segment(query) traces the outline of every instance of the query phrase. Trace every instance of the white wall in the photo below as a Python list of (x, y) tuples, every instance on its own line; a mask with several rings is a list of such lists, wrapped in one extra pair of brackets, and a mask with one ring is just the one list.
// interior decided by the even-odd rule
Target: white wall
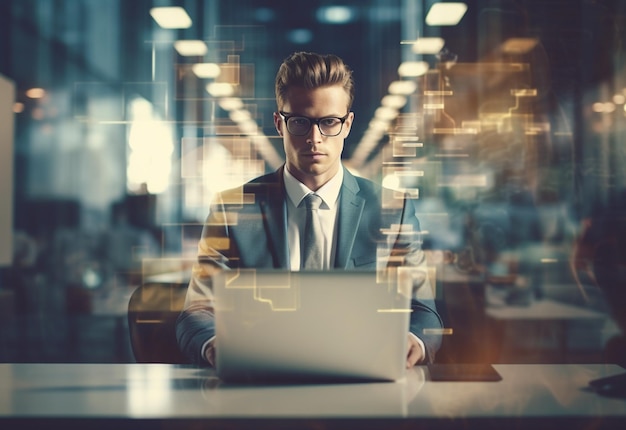
[(0, 75), (0, 267), (11, 265), (13, 253), (13, 166), (14, 158), (13, 154), (14, 122), (14, 115), (13, 108), (15, 97), (15, 87), (13, 83)]

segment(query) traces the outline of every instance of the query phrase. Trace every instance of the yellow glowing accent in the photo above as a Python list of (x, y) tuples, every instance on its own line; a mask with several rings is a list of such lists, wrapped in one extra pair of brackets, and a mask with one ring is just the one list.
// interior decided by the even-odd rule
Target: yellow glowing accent
[(278, 307), (278, 306), (274, 304), (274, 300), (270, 299), (265, 299), (258, 296), (257, 293), (258, 289), (254, 289), (255, 293), (254, 299), (259, 302), (268, 304), (273, 312), (292, 312), (298, 310), (298, 306), (297, 302), (293, 307)]
[(400, 180), (398, 176), (394, 174), (388, 174), (383, 178), (382, 183), (382, 187), (385, 188), (395, 190), (399, 190), (400, 188)]
[(171, 126), (160, 120), (151, 103), (144, 99), (135, 99), (130, 104), (129, 108), (131, 119), (128, 137), (128, 147), (130, 151), (127, 160), (127, 189), (132, 192), (138, 192), (147, 187), (148, 192), (156, 194), (164, 191), (168, 188), (170, 181), (170, 174), (172, 166), (171, 159), (174, 148)]
[(244, 105), (242, 100), (238, 98), (234, 97), (225, 97), (227, 98), (222, 98), (218, 103), (221, 108), (225, 110), (235, 110), (242, 109)]
[(207, 238), (205, 241), (206, 245), (214, 249), (218, 250), (222, 250), (229, 249), (230, 245), (230, 241), (229, 238), (221, 238), (214, 237), (210, 238)]
[(379, 230), (384, 234), (413, 234), (413, 225), (409, 224), (391, 224), (389, 228), (383, 228)]
[(192, 21), (186, 11), (181, 7), (155, 7), (150, 9), (150, 14), (160, 27), (167, 29), (185, 29), (191, 27)]
[(467, 5), (464, 3), (457, 2), (453, 3), (436, 3), (430, 8), (425, 21), (427, 25), (434, 26), (450, 26), (457, 25), (463, 17), (467, 9)]
[(16, 113), (20, 113), (24, 111), (25, 105), (22, 103), (18, 102), (13, 105), (13, 112)]
[(422, 38), (419, 38), (413, 43), (412, 50), (414, 53), (423, 54), (435, 54), (439, 53), (444, 46), (445, 42), (443, 38), (437, 37), (426, 37)]
[(387, 95), (382, 98), (381, 103), (382, 106), (387, 107), (399, 109), (405, 106), (407, 102), (407, 97), (400, 95)]
[(393, 139), (394, 143), (399, 143), (403, 147), (422, 147), (424, 146), (423, 142), (420, 142), (418, 136), (394, 136)]
[[(268, 287), (263, 287), (255, 286), (254, 290), (254, 300), (259, 302), (268, 304), (273, 312), (290, 312), (297, 311), (299, 307), (299, 296), (297, 291), (289, 284), (284, 286), (276, 285), (271, 288), (286, 290), (287, 291), (282, 292), (281, 300), (265, 298), (261, 297), (261, 290)], [(285, 303), (281, 306), (275, 302), (289, 302), (291, 303)], [(289, 293), (289, 297), (285, 295)]]
[(424, 96), (451, 96), (454, 94), (453, 91), (449, 90), (428, 90), (424, 91)]
[(438, 153), (439, 154), (434, 154), (434, 157), (437, 158), (451, 158), (449, 159), (456, 158), (468, 158), (469, 156), (469, 154), (465, 153), (451, 154), (447, 153), (446, 154)]
[(221, 69), (218, 64), (214, 63), (197, 63), (192, 66), (192, 70), (195, 75), (200, 78), (215, 78), (219, 76), (221, 72)]
[(46, 95), (46, 91), (42, 88), (32, 88), (26, 91), (26, 96), (33, 99), (37, 99), (42, 98)]
[(378, 107), (374, 113), (374, 117), (384, 121), (387, 121), (395, 119), (398, 115), (398, 111), (396, 109), (388, 107)]
[(165, 320), (161, 319), (143, 319), (138, 317), (138, 318), (135, 319), (135, 322), (139, 324), (158, 324), (163, 322)]
[(234, 110), (230, 111), (229, 116), (231, 120), (237, 123), (247, 123), (247, 121), (251, 120), (251, 114), (249, 111), (245, 110)]
[(424, 61), (406, 61), (399, 66), (398, 71), (399, 76), (404, 77), (416, 77), (424, 75), (428, 71), (429, 67), (428, 63)]
[(483, 174), (464, 174), (460, 175), (447, 175), (447, 179), (442, 179), (441, 181), (442, 185), (449, 186), (466, 186), (485, 187), (488, 183), (487, 176)]
[(512, 91), (511, 89), (511, 94), (516, 97), (533, 97), (537, 96), (537, 90), (535, 89), (513, 89)]
[(201, 56), (206, 54), (208, 50), (207, 45), (203, 41), (199, 40), (182, 40), (174, 42), (174, 47), (178, 53), (182, 56)]
[(473, 128), (434, 128), (433, 131), (434, 134), (443, 134), (464, 135), (474, 135), (478, 134), (478, 130)]
[(508, 54), (525, 54), (529, 52), (534, 49), (538, 42), (538, 40), (534, 38), (510, 38), (503, 43), (502, 47), (502, 51)]
[(207, 85), (206, 89), (209, 94), (214, 97), (231, 97), (234, 93), (234, 89), (232, 85), (228, 83), (220, 83), (214, 82)]
[(615, 111), (616, 107), (614, 103), (610, 102), (597, 102), (592, 105), (592, 107), (593, 111), (599, 113), (611, 113)]
[(424, 328), (423, 330), (423, 334), (445, 335), (452, 335), (453, 333), (453, 329), (451, 328)]
[(385, 165), (402, 166), (409, 165), (412, 163), (408, 161), (383, 161), (382, 165), (383, 164)]
[(395, 81), (390, 84), (388, 88), (388, 92), (393, 95), (409, 95), (415, 92), (417, 88), (417, 84), (413, 81), (403, 80), (405, 81)]
[(539, 261), (541, 261), (541, 263), (547, 264), (558, 263), (559, 260), (555, 258), (543, 258)]
[(396, 175), (400, 177), (424, 177), (426, 173), (422, 170), (416, 170), (414, 171), (398, 171), (394, 173)]

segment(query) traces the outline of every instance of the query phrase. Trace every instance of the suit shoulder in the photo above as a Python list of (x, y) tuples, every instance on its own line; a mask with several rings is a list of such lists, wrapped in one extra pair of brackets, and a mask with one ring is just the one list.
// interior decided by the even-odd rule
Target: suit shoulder
[(382, 187), (378, 184), (374, 182), (369, 179), (357, 176), (354, 177), (357, 183), (361, 192), (369, 194), (381, 195)]
[(250, 185), (261, 184), (274, 184), (280, 182), (280, 176), (278, 171), (268, 173), (257, 177), (244, 184), (244, 186)]
[(273, 172), (265, 175), (259, 176), (239, 186), (222, 191), (219, 193), (222, 198), (235, 196), (247, 193), (256, 193), (266, 188), (271, 189), (281, 184), (277, 172)]

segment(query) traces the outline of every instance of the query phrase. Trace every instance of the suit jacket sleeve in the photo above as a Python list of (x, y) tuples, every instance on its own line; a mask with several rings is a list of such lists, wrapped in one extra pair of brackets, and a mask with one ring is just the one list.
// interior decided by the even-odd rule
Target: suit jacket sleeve
[(436, 309), (435, 298), (435, 293), (428, 275), (428, 266), (422, 244), (419, 221), (415, 210), (415, 206), (412, 199), (405, 199), (399, 231), (392, 248), (392, 257), (399, 262), (398, 273), (398, 281), (411, 291), (411, 313), (409, 330), (423, 341), (426, 351), (426, 362), (430, 363), (434, 361), (436, 353), (441, 345), (441, 330), (443, 326), (442, 320)]
[(183, 309), (176, 322), (176, 334), (179, 347), (190, 362), (200, 365), (207, 365), (208, 363), (202, 355), (202, 346), (215, 335), (214, 306), (214, 298), (212, 286), (212, 277), (216, 272), (229, 267), (228, 249), (224, 249), (224, 244), (228, 244), (228, 224), (226, 220), (227, 213), (219, 195), (215, 202), (211, 206), (198, 246), (198, 253), (197, 260), (193, 267)]

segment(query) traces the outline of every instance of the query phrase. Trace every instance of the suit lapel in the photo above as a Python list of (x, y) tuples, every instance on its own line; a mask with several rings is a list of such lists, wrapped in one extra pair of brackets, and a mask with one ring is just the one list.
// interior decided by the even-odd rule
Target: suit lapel
[(348, 262), (351, 255), (356, 235), (363, 211), (365, 200), (357, 195), (360, 189), (354, 177), (344, 168), (344, 176), (341, 190), (339, 211), (338, 215), (339, 221), (338, 227), (336, 257), (335, 258), (335, 267), (340, 268), (346, 268)]
[[(259, 206), (261, 212), (268, 243), (274, 251), (276, 256), (278, 267), (289, 268), (289, 259), (287, 235), (286, 201), (286, 195), (283, 184), (281, 167), (272, 177), (273, 180), (268, 182), (263, 193), (257, 194)], [(260, 246), (253, 243), (249, 246)]]

